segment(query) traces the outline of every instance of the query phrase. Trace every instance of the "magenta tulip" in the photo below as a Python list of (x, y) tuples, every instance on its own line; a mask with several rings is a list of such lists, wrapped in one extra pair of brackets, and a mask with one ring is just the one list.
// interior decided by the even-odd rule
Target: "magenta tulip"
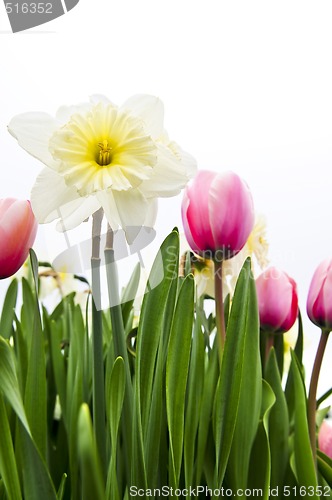
[(8, 198), (0, 200), (0, 279), (6, 278), (14, 274), (22, 265), (28, 257), (29, 251), (34, 242), (38, 225), (31, 208), (30, 202)]
[(298, 314), (298, 304), (297, 287), (295, 281), (284, 272), (279, 270), (274, 267), (270, 267), (259, 276), (256, 281), (256, 286), (260, 320), (260, 324), (262, 329), (270, 332), (283, 333), (287, 331), (293, 326)]
[(209, 171), (199, 171), (191, 184), (186, 188), (182, 204), (182, 216), (185, 233), (189, 244), (194, 252), (208, 258), (223, 260), (230, 258), (237, 254), (244, 246), (254, 225), (254, 210), (252, 196), (246, 183), (232, 171), (221, 174)]
[(307, 301), (307, 312), (310, 319), (313, 323), (325, 330), (332, 330), (332, 259), (327, 259), (320, 264), (314, 274), (310, 286)]
[(332, 459), (332, 424), (327, 423), (324, 419), (320, 428), (318, 436), (318, 441), (319, 449), (326, 455), (330, 458)]

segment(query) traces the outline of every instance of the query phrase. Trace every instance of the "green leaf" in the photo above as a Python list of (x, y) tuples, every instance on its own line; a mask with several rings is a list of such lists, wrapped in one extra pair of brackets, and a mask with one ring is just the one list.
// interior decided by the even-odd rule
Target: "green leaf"
[(8, 498), (12, 500), (21, 500), (22, 497), (19, 479), (16, 463), (11, 434), (5, 406), (1, 392), (0, 395), (0, 423), (1, 435), (0, 458), (0, 476), (2, 477)]
[(97, 454), (96, 445), (94, 438), (90, 413), (88, 405), (84, 403), (80, 408), (78, 422), (78, 430), (77, 434), (78, 438), (78, 454), (81, 466), (82, 488), (82, 500), (88, 500), (92, 499), (99, 500), (105, 500), (102, 474), (100, 465)]
[[(153, 379), (155, 364), (159, 342), (159, 338), (162, 332), (168, 296), (173, 280), (177, 277), (179, 256), (179, 236), (177, 232), (172, 232), (165, 240), (162, 245), (153, 265), (150, 275), (146, 293), (143, 301), (137, 339), (137, 347), (136, 351), (137, 357), (137, 367), (138, 397), (142, 418), (142, 423), (143, 433), (145, 434), (147, 426), (150, 409)], [(155, 288), (154, 283), (161, 282)]]
[(332, 388), (331, 388), (323, 394), (317, 401), (317, 409), (332, 393)]
[(204, 338), (199, 319), (196, 317), (194, 328), (188, 381), (187, 402), (185, 421), (184, 448), (184, 458), (185, 480), (185, 484), (193, 486), (193, 476), (195, 460), (195, 453), (196, 437), (198, 429), (200, 411), (204, 385), (205, 357), (205, 345)]
[(67, 478), (67, 474), (65, 473), (64, 473), (61, 480), (60, 486), (57, 493), (57, 500), (62, 500), (64, 495), (66, 483)]
[(265, 500), (269, 500), (269, 495), (271, 467), (271, 461), (269, 439), (269, 428), (271, 429), (272, 425), (269, 420), (271, 413), (270, 413), (276, 400), (274, 393), (268, 383), (264, 380), (262, 380), (262, 400), (260, 421), (254, 443), (252, 447), (248, 481), (248, 486), (251, 491), (257, 490), (261, 490), (263, 494), (261, 495)]
[[(209, 433), (212, 434), (211, 429), (211, 425), (213, 410), (213, 395), (215, 394), (219, 375), (219, 354), (216, 341), (215, 339), (214, 347), (211, 351), (206, 363), (204, 378), (204, 385), (202, 399), (199, 416), (197, 443), (196, 470), (196, 484), (199, 485), (203, 484), (202, 475), (204, 464), (206, 467), (206, 459), (205, 461)], [(213, 448), (209, 447), (209, 453), (212, 454)]]
[(21, 320), (22, 328), (25, 334), (28, 341), (28, 345), (30, 349), (30, 343), (32, 338), (34, 326), (35, 310), (35, 298), (29, 283), (25, 278), (22, 278), (22, 289), (23, 301), (21, 311)]
[(327, 456), (325, 454), (318, 450), (317, 453), (317, 461), (318, 469), (321, 474), (324, 478), (330, 487), (332, 487), (332, 460)]
[[(293, 374), (292, 365), (293, 361), (291, 361), (291, 365), (289, 369), (285, 390), (285, 394), (287, 402), (289, 414), (289, 419), (291, 423), (294, 411), (294, 406), (295, 398), (294, 389)], [(295, 354), (301, 367), (301, 371), (303, 371), (302, 363), (303, 347), (303, 329), (301, 315), (299, 312), (298, 321), (298, 336), (294, 351)]]
[[(236, 335), (240, 336), (243, 335), (242, 371), (237, 416), (229, 459), (227, 473), (227, 483), (235, 490), (240, 488), (245, 489), (247, 485), (248, 472), (252, 446), (254, 441), (257, 430), (261, 408), (262, 390), (262, 374), (260, 356), (259, 320), (256, 293), (253, 278), (249, 277), (249, 281), (247, 310), (243, 313), (248, 315), (243, 324), (244, 332), (240, 330), (241, 326), (234, 321), (234, 317), (231, 310), (230, 322), (227, 332), (227, 336)], [(246, 299), (238, 294), (234, 296), (232, 308), (235, 313), (242, 308), (242, 300)], [(232, 357), (233, 353), (228, 350), (227, 355)], [(247, 272), (250, 273), (250, 267)]]
[(13, 328), (13, 323), (15, 315), (15, 308), (17, 299), (18, 289), (18, 283), (16, 279), (13, 279), (9, 286), (4, 300), (3, 307), (0, 320), (0, 334), (4, 339), (9, 339), (12, 334)]
[[(251, 274), (250, 265), (250, 259), (247, 259), (240, 273), (236, 287), (229, 319), (220, 377), (215, 395), (214, 416), (214, 432), (216, 447), (216, 471), (218, 486), (221, 487), (230, 453), (236, 425), (241, 395), (241, 385), (249, 382), (245, 378), (248, 374), (248, 366), (245, 361), (246, 355), (255, 358), (258, 351), (258, 317), (255, 284)], [(261, 395), (259, 389), (253, 394), (255, 415), (250, 424), (250, 435), (255, 425), (257, 429), (256, 414), (256, 408), (260, 406)], [(248, 447), (252, 438), (248, 435), (246, 446)], [(254, 375), (256, 385), (259, 372), (257, 371)], [(243, 464), (246, 465), (246, 458), (243, 458)], [(246, 449), (245, 453), (251, 450)], [(256, 370), (260, 370), (257, 365)]]
[(17, 361), (17, 375), (21, 392), (24, 396), (27, 376), (28, 362), (28, 347), (26, 337), (22, 329), (21, 324), (15, 314), (15, 324), (16, 328), (14, 332), (14, 344)]
[(125, 392), (125, 368), (123, 359), (119, 357), (115, 360), (111, 374), (111, 378), (106, 399), (107, 403), (109, 426), (111, 437), (112, 450), (111, 453), (111, 460), (109, 466), (106, 489), (106, 497), (115, 500), (120, 500), (117, 472), (117, 451), (119, 427)]
[(47, 499), (52, 500), (56, 500), (56, 493), (47, 467), (36, 445), (24, 427), (21, 424), (20, 428), (22, 448), (23, 476), (24, 499), (29, 500), (42, 500)]
[(180, 290), (173, 321), (169, 342), (168, 355), (166, 365), (166, 403), (170, 445), (170, 463), (169, 467), (170, 479), (170, 484), (176, 488), (179, 483), (183, 449), (184, 425), (184, 415), (186, 388), (188, 375), (191, 343), (194, 308), (194, 280), (192, 275), (188, 275), (184, 280)]
[(168, 444), (166, 441), (168, 433), (166, 411), (166, 401), (165, 378), (166, 362), (168, 350), (169, 337), (173, 318), (178, 285), (178, 280), (174, 279), (172, 283), (168, 294), (166, 307), (164, 313), (164, 319), (159, 337), (159, 341), (155, 371), (153, 382), (151, 404), (148, 424), (147, 426), (144, 447), (146, 463), (146, 470), (149, 488), (154, 488), (161, 484), (167, 484), (168, 452)]
[(28, 500), (43, 500), (46, 498), (50, 500), (55, 500), (56, 498), (54, 487), (44, 461), (41, 456), (37, 446), (32, 437), (19, 388), (19, 385), (15, 368), (15, 363), (12, 350), (8, 343), (0, 337), (0, 390), (1, 390), (19, 418), (22, 424), (20, 428), (22, 447), (22, 456), (24, 483), (24, 497)]
[[(155, 452), (151, 450), (151, 445), (156, 446), (151, 441), (151, 436), (158, 434), (158, 426), (161, 422), (154, 419), (155, 414), (151, 414), (151, 406), (155, 404), (160, 411), (160, 402), (153, 394), (153, 387), (158, 349), (163, 347), (162, 338), (168, 336), (169, 322), (171, 321), (175, 302), (179, 255), (179, 234), (174, 230), (162, 244), (151, 269), (142, 306), (137, 336), (136, 355), (136, 372), (134, 420), (133, 435), (133, 464), (137, 464), (133, 469), (132, 484), (139, 486), (146, 487), (147, 481), (146, 460), (155, 470), (156, 464), (150, 461)], [(163, 368), (163, 361), (160, 357), (158, 370)], [(159, 386), (160, 381), (158, 373), (156, 382)], [(153, 482), (154, 471), (150, 476)]]
[(0, 337), (0, 389), (3, 393), (18, 416), (26, 429), (30, 432), (30, 428), (27, 420), (21, 395), (17, 376), (16, 372), (15, 361), (12, 349), (11, 348), (7, 341)]
[(60, 402), (65, 425), (68, 425), (67, 404), (66, 376), (65, 361), (64, 356), (61, 352), (62, 330), (61, 325), (54, 322), (56, 321), (51, 321), (50, 326), (50, 348), (53, 366), (55, 381), (58, 395), (59, 395)]
[(135, 268), (128, 283), (123, 292), (121, 299), (121, 306), (124, 324), (125, 325), (127, 324), (136, 294), (138, 289), (140, 278), (140, 274), (141, 268), (139, 262), (135, 267)]
[[(294, 423), (294, 459), (295, 473), (298, 483), (302, 486), (317, 486), (317, 480), (315, 466), (310, 443), (307, 416), (307, 403), (305, 389), (302, 378), (300, 367), (298, 360), (293, 352), (291, 352), (292, 358), (292, 366), (295, 400)], [(313, 498), (320, 498), (316, 494)]]
[(276, 402), (271, 410), (269, 422), (270, 422), (270, 433), (269, 437), (271, 452), (271, 487), (275, 488), (277, 487), (281, 488), (284, 483), (284, 479), (288, 462), (289, 448), (288, 442), (289, 430), (289, 423), (287, 403), (281, 384), (281, 378), (276, 354), (274, 348), (272, 348), (265, 368), (265, 378), (271, 387), (276, 397)]
[[(46, 365), (44, 343), (44, 336), (43, 334), (37, 293), (34, 294), (33, 317), (33, 329), (30, 347), (24, 402), (27, 416), (32, 434), (35, 442), (44, 458), (46, 457), (47, 425), (47, 395), (46, 372)], [(32, 254), (32, 267), (34, 270), (34, 254)]]
[(31, 267), (34, 280), (35, 288), (38, 297), (39, 274), (38, 276), (39, 267), (38, 260), (38, 259), (33, 249), (31, 248), (29, 251)]

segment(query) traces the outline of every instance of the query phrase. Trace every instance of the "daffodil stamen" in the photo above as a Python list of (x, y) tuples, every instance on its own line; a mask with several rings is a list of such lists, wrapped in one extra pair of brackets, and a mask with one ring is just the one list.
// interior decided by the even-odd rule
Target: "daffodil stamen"
[(99, 148), (100, 148), (98, 161), (99, 165), (104, 166), (108, 166), (111, 162), (111, 149), (112, 149), (109, 145), (109, 144), (108, 140), (102, 140), (104, 141), (98, 143)]

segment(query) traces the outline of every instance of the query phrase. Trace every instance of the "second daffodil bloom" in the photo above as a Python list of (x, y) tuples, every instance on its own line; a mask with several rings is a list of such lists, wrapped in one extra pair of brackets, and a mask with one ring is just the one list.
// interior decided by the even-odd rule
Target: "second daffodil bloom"
[(140, 227), (153, 225), (156, 214), (156, 198), (177, 195), (196, 171), (196, 161), (174, 142), (169, 140), (163, 126), (163, 105), (159, 98), (146, 95), (137, 95), (126, 101), (122, 106), (118, 107), (102, 96), (95, 96), (87, 103), (75, 106), (60, 108), (54, 118), (45, 113), (26, 113), (14, 117), (9, 125), (9, 131), (26, 151), (46, 165), (38, 177), (31, 193), (31, 203), (37, 219), (40, 223), (48, 223), (59, 218), (57, 229), (64, 231), (75, 227), (102, 207), (112, 229), (124, 228), (129, 242), (134, 239)]

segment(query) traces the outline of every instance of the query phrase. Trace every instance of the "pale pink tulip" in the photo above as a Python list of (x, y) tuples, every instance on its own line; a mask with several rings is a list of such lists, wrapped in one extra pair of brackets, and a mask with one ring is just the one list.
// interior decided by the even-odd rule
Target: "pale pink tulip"
[(332, 259), (327, 259), (320, 264), (314, 274), (310, 286), (307, 301), (307, 312), (310, 319), (313, 323), (325, 330), (332, 330)]
[(260, 321), (261, 328), (270, 332), (283, 333), (287, 331), (293, 326), (298, 314), (298, 304), (297, 287), (295, 281), (284, 272), (274, 267), (270, 267), (259, 276), (256, 281), (256, 286), (258, 302)]
[(10, 198), (0, 200), (0, 279), (6, 278), (14, 274), (22, 265), (28, 257), (29, 251), (33, 244), (35, 239), (38, 224), (32, 211), (30, 201), (18, 200)]
[(332, 424), (324, 420), (320, 428), (318, 436), (318, 441), (319, 449), (326, 455), (332, 459)]
[(228, 172), (221, 174), (209, 171), (199, 171), (191, 184), (186, 188), (182, 204), (182, 216), (185, 233), (189, 244), (194, 252), (208, 258), (223, 260), (230, 258), (237, 254), (244, 246), (254, 225), (254, 210), (252, 197), (247, 185), (239, 176), (232, 172)]

